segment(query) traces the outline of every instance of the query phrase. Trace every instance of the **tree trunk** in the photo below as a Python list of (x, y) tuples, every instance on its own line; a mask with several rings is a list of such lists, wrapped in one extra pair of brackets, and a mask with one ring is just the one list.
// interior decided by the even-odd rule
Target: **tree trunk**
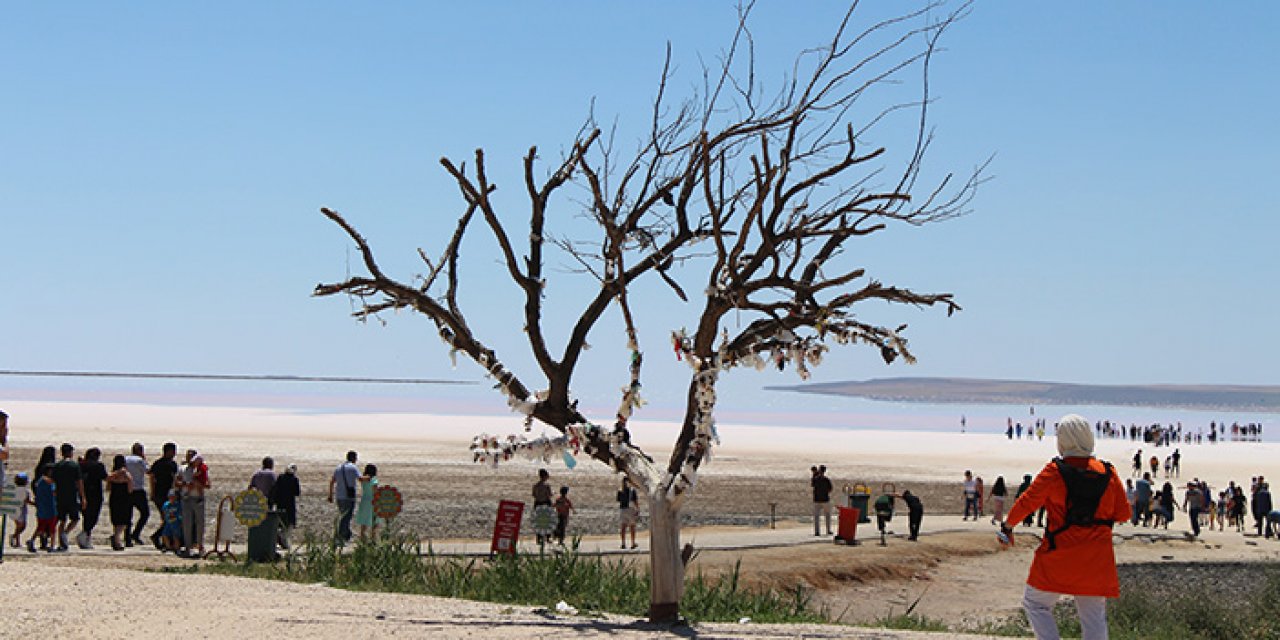
[(673, 623), (679, 621), (679, 608), (683, 590), (684, 570), (680, 545), (680, 509), (668, 500), (664, 493), (650, 494), (650, 524), (651, 604), (649, 612), (649, 621), (657, 623)]

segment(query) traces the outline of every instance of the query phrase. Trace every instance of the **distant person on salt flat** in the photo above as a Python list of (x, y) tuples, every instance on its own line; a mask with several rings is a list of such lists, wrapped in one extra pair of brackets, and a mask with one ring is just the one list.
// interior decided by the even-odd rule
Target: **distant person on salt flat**
[(819, 526), (820, 522), (820, 515), (825, 515), (826, 534), (831, 536), (831, 513), (830, 494), (833, 489), (832, 483), (826, 475), (826, 466), (811, 467), (811, 484), (813, 504), (813, 524), (815, 537), (821, 535)]
[[(1073, 413), (1060, 419), (1057, 444), (1061, 457), (1050, 461), (1010, 509), (1009, 521), (1016, 523), (1042, 506), (1047, 510), (1048, 524), (1044, 538), (1035, 553), (1023, 597), (1023, 606), (1037, 638), (1055, 640), (1060, 638), (1052, 608), (1062, 595), (1073, 595), (1081, 624), (1083, 640), (1105, 639), (1107, 635), (1105, 598), (1119, 596), (1119, 585), (1111, 533), (1112, 523), (1130, 518), (1130, 508), (1123, 485), (1110, 464), (1093, 457), (1094, 437), (1088, 421)], [(1001, 532), (1012, 543), (1013, 527), (1002, 523)]]

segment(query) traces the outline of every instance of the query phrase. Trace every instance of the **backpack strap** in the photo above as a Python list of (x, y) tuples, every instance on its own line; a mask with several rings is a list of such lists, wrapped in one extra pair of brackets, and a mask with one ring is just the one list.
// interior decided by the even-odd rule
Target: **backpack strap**
[[(1045, 536), (1049, 551), (1056, 550), (1056, 536), (1073, 526), (1106, 526), (1112, 529), (1114, 521), (1100, 519), (1093, 517), (1086, 523), (1071, 523), (1070, 518), (1070, 504), (1067, 505), (1066, 521), (1060, 526), (1055, 529), (1046, 529)], [(1071, 496), (1070, 482), (1067, 474), (1083, 473), (1075, 468), (1067, 469), (1069, 467), (1061, 457), (1055, 457), (1053, 460), (1065, 485), (1067, 485), (1067, 495), (1069, 500)], [(1113, 467), (1109, 462), (1103, 461), (1104, 469), (1103, 475), (1109, 484), (1113, 471)], [(1095, 514), (1098, 505), (1094, 505)], [(1105, 487), (1103, 492), (1105, 496)]]

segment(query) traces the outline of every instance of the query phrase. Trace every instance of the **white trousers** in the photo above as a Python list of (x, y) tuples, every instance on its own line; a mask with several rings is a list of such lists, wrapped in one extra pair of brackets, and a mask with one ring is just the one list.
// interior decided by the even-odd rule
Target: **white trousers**
[[(1060, 636), (1052, 611), (1061, 594), (1043, 591), (1026, 584), (1022, 603), (1037, 640), (1059, 640)], [(1107, 640), (1108, 634), (1106, 619), (1106, 598), (1099, 596), (1078, 596), (1073, 596), (1082, 630), (1082, 640)]]

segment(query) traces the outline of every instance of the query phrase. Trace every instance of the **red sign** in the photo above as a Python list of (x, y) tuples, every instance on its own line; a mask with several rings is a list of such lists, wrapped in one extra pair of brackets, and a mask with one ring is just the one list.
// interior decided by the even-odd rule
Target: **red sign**
[(499, 504), (491, 547), (491, 553), (504, 553), (514, 555), (515, 553), (524, 506), (524, 502), (502, 500)]

